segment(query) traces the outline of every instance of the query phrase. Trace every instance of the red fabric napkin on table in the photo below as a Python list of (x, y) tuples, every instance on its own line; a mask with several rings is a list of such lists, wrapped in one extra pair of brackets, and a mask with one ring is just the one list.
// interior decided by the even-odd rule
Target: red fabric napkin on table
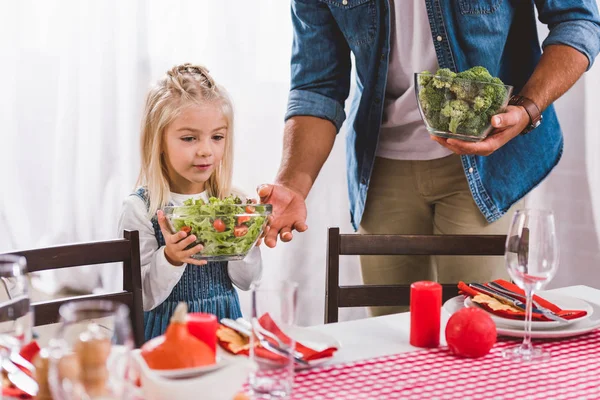
[[(34, 358), (40, 350), (40, 348), (36, 341), (32, 341), (21, 349), (20, 354), (23, 358), (32, 363)], [(3, 396), (24, 399), (31, 399), (32, 397), (11, 385), (7, 387), (2, 386), (2, 392)], [(18, 367), (29, 375), (33, 377), (31, 373), (27, 370), (23, 368)]]
[[(302, 353), (304, 361), (310, 361), (333, 356), (333, 353), (338, 349), (335, 347), (330, 347), (321, 351), (317, 351), (298, 342), (295, 342), (295, 350)], [(268, 313), (267, 313), (259, 318), (259, 323), (267, 330), (273, 333), (283, 342), (287, 344), (291, 343), (291, 338), (284, 334), (272, 319)], [(259, 346), (254, 350), (259, 357), (276, 361), (282, 359), (281, 356), (261, 347), (263, 346)], [(227, 350), (237, 355), (238, 354), (249, 355), (250, 346), (248, 345), (237, 351), (232, 351), (231, 343), (219, 338), (219, 344)], [(266, 338), (274, 344), (277, 343), (272, 339)], [(222, 329), (230, 329), (222, 325), (221, 326)]]
[[(539, 305), (552, 311), (561, 317), (568, 319), (576, 319), (584, 316), (588, 313), (583, 310), (562, 310), (561, 308), (537, 295), (534, 295), (533, 298)], [(525, 311), (509, 310), (494, 310), (486, 304), (476, 303), (485, 309), (489, 312), (500, 317), (512, 319), (518, 319), (523, 320), (525, 317)], [(524, 303), (526, 300), (524, 291), (516, 285), (501, 279), (493, 281), (497, 284), (514, 293), (513, 297), (516, 297)], [(472, 298), (479, 294), (486, 294), (480, 292), (476, 289), (461, 281), (458, 285), (459, 291), (462, 294)], [(540, 313), (534, 313), (532, 315), (532, 320), (537, 321), (552, 321)], [(486, 283), (482, 285), (488, 286)]]

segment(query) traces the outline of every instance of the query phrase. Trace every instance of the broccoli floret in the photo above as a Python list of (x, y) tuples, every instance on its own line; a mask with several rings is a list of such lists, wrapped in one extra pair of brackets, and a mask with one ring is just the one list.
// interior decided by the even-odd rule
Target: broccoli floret
[(423, 87), (419, 93), (419, 98), (421, 106), (424, 110), (428, 111), (430, 110), (437, 111), (441, 110), (442, 106), (446, 99), (444, 91), (436, 89), (431, 85)]
[(443, 115), (450, 118), (449, 128), (450, 132), (457, 133), (458, 126), (465, 121), (469, 114), (470, 106), (466, 101), (460, 100), (452, 100), (446, 103), (446, 105), (442, 108), (441, 113)]
[(477, 112), (484, 112), (488, 110), (488, 109), (491, 105), (493, 101), (493, 96), (486, 95), (484, 92), (483, 94), (476, 96), (473, 100), (473, 109)]
[(473, 80), (484, 82), (491, 82), (493, 78), (492, 76), (486, 68), (482, 66), (477, 66), (468, 70), (473, 76)]
[(431, 81), (433, 77), (433, 75), (428, 71), (423, 71), (418, 77), (418, 83), (420, 86), (424, 86), (428, 85)]
[(432, 82), (433, 87), (440, 89), (444, 88), (448, 88), (451, 86), (452, 82), (456, 75), (454, 72), (446, 68), (438, 69), (438, 70), (433, 78), (431, 84)]
[(470, 110), (467, 117), (463, 123), (460, 127), (461, 134), (462, 133), (475, 136), (480, 135), (488, 123), (490, 118), (485, 114), (481, 114), (474, 111)]
[(448, 131), (449, 126), (450, 118), (444, 115), (438, 110), (436, 111), (431, 111), (425, 112), (425, 118), (428, 125), (433, 128), (440, 131)]

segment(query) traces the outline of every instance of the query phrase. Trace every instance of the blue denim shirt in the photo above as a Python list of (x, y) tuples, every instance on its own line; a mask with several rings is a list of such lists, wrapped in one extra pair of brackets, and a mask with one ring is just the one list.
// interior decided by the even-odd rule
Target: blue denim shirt
[[(355, 56), (356, 94), (352, 100), (347, 122), (347, 174), (352, 224), (356, 230), (361, 221), (374, 162), (382, 117), (390, 48), (390, 17), (388, 0), (292, 0), (292, 16), (294, 35), (291, 64), (291, 84), (286, 119), (298, 115), (316, 116), (331, 121), (339, 131), (346, 118), (344, 103), (350, 93), (351, 53)], [(577, 49), (587, 57), (591, 66), (600, 49), (600, 21), (595, 0), (535, 0), (501, 0), (425, 0), (439, 67), (461, 71), (477, 65), (485, 66), (494, 76), (498, 76), (518, 93), (531, 75), (541, 55), (536, 26), (534, 7), (538, 10), (540, 20), (549, 26), (550, 34), (541, 45), (564, 44)], [(563, 138), (554, 108), (550, 106), (544, 112), (542, 125), (528, 134), (517, 137), (489, 156), (462, 156), (463, 167), (475, 202), (487, 220), (491, 222), (499, 218), (515, 203), (544, 179), (560, 159), (563, 147)]]

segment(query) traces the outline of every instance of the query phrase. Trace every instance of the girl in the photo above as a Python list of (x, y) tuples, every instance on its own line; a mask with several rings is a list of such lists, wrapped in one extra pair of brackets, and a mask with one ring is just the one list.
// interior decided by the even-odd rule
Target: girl
[(141, 137), (141, 168), (135, 192), (125, 199), (119, 223), (119, 233), (126, 229), (139, 231), (142, 277), (145, 339), (150, 339), (163, 333), (178, 302), (185, 301), (190, 312), (205, 312), (215, 314), (218, 319), (241, 317), (239, 298), (231, 282), (243, 290), (248, 290), (252, 282), (259, 279), (262, 271), (261, 255), (258, 247), (253, 248), (244, 261), (210, 262), (196, 260), (190, 257), (202, 249), (202, 244), (185, 250), (197, 237), (180, 232), (171, 235), (161, 208), (167, 205), (181, 205), (189, 198), (208, 200), (210, 196), (222, 198), (231, 194), (233, 135), (233, 111), (231, 102), (225, 90), (215, 82), (204, 67), (184, 63), (171, 69), (148, 94), (142, 122)]

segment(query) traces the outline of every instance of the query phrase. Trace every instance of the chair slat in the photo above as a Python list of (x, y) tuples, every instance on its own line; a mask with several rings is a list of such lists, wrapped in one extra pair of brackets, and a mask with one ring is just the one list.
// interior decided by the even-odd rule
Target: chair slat
[(468, 235), (374, 235), (342, 234), (340, 238), (340, 255), (347, 255), (465, 255), (475, 255), (500, 256), (504, 255), (506, 235), (484, 235), (480, 236)]
[[(339, 286), (339, 307), (360, 307), (383, 306), (389, 306), (408, 305), (410, 302), (410, 285), (356, 285), (352, 286)], [(458, 295), (458, 289), (456, 284), (442, 284), (442, 300), (445, 301)]]
[(95, 300), (106, 300), (113, 301), (125, 304), (131, 307), (133, 303), (131, 293), (121, 292), (122, 293), (98, 294), (77, 296), (53, 300), (41, 302), (32, 303), (32, 307), (34, 312), (34, 325), (37, 326), (45, 325), (55, 323), (59, 321), (59, 308), (64, 304), (72, 301)]
[(82, 243), (63, 246), (57, 246), (40, 249), (17, 251), (8, 253), (22, 255), (27, 259), (27, 264), (28, 272), (34, 272), (47, 270), (67, 268), (75, 266), (88, 265), (117, 262), (125, 260), (130, 257), (130, 243), (128, 240), (119, 239), (107, 241), (99, 242)]

